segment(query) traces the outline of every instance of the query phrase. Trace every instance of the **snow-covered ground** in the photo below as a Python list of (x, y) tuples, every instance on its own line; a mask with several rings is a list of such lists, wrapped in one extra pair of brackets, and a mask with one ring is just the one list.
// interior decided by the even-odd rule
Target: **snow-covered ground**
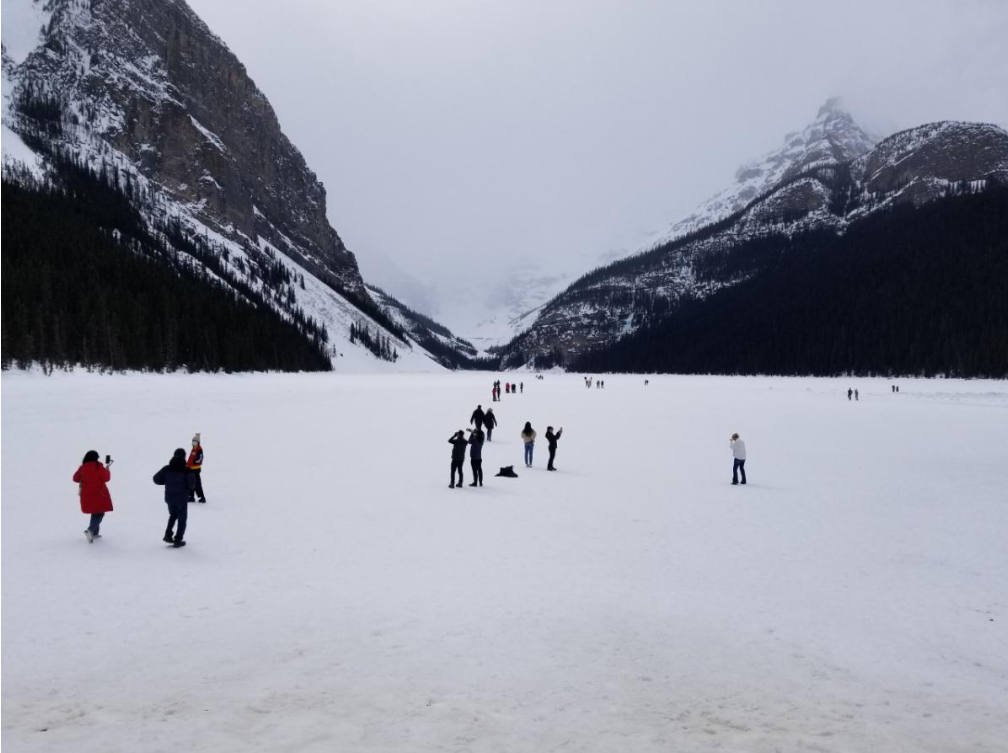
[[(605, 390), (586, 390), (579, 375), (525, 376), (526, 391), (495, 406), (501, 425), (485, 452), (486, 488), (448, 490), (449, 436), (489, 394), (491, 375), (127, 376), (5, 374), (2, 379), (2, 743), (12, 751), (661, 751), (1004, 751), (1008, 734), (1008, 525), (1004, 434), (1008, 421), (1008, 382), (902, 381), (898, 397), (881, 381), (656, 377), (607, 377)], [(191, 506), (187, 549), (173, 550), (161, 543), (166, 509), (150, 476), (197, 430), (203, 433), (208, 504)], [(101, 541), (88, 545), (71, 475), (87, 449), (112, 454), (114, 512), (106, 517)], [(749, 486), (729, 486), (731, 431), (747, 439)], [(518, 433), (526, 419), (540, 432), (535, 469), (524, 470)], [(554, 473), (544, 472), (546, 423), (565, 427)], [(492, 477), (503, 464), (516, 465), (518, 479)], [(847, 384), (860, 388), (860, 403), (846, 401)]]

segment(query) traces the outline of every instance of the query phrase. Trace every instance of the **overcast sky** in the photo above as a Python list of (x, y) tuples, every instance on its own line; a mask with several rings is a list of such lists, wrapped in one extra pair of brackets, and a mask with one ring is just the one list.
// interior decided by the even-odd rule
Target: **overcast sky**
[(473, 289), (490, 290), (497, 277), (565, 272), (574, 278), (609, 255), (629, 253), (732, 180), (737, 165), (781, 145), (785, 133), (802, 128), (829, 96), (840, 95), (860, 125), (880, 135), (933, 119), (968, 119), (1008, 124), (1008, 0), (739, 1), (434, 0), (188, 0), (240, 59), (274, 106), (282, 126), (328, 189), (329, 218), (359, 261), (366, 278), (375, 279), (414, 305), (458, 321), (458, 306)]

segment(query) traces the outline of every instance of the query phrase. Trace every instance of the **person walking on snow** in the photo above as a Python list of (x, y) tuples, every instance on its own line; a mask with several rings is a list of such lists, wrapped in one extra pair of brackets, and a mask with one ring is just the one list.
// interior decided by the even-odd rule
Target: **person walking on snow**
[(547, 440), (548, 444), (549, 457), (547, 469), (549, 471), (555, 471), (556, 469), (553, 464), (557, 447), (557, 443), (561, 436), (563, 431), (562, 426), (554, 435), (552, 426), (548, 426), (545, 436)]
[(467, 444), (464, 431), (460, 429), (447, 440), (452, 445), (451, 466), (451, 480), (449, 488), (456, 488), (455, 477), (457, 471), (458, 476), (458, 488), (462, 487), (464, 482), (463, 473), (463, 465)]
[(470, 423), (474, 425), (477, 430), (482, 429), (485, 418), (485, 415), (480, 404), (478, 405), (471, 415)]
[(481, 455), (484, 442), (483, 432), (478, 429), (471, 433), (469, 440), (471, 468), (473, 473), (473, 482), (469, 485), (473, 487), (479, 486), (483, 487), (482, 455)]
[(847, 394), (849, 402), (850, 401), (851, 401), (853, 393), (853, 390), (849, 388)]
[(855, 389), (854, 391), (854, 395), (855, 401), (859, 401), (859, 393), (858, 389)]
[(520, 390), (520, 394), (523, 394), (524, 385), (523, 382), (520, 382), (519, 386)]
[[(173, 544), (174, 549), (186, 546), (184, 539), (187, 525), (188, 503), (196, 486), (196, 475), (187, 468), (185, 449), (177, 448), (168, 464), (160, 469), (153, 477), (153, 483), (164, 487), (164, 500), (168, 508), (169, 517), (163, 538), (163, 542)], [(177, 521), (177, 530), (173, 531)]]
[(491, 407), (485, 413), (483, 421), (486, 432), (486, 441), (492, 441), (492, 433), (494, 428), (498, 423)]
[(734, 456), (732, 485), (739, 485), (738, 475), (741, 471), (741, 484), (746, 485), (745, 463), (746, 459), (746, 449), (744, 441), (741, 440), (738, 433), (733, 433), (730, 439), (730, 447)]
[(88, 543), (93, 543), (94, 539), (101, 538), (100, 526), (105, 514), (113, 510), (111, 497), (107, 485), (111, 478), (109, 467), (112, 461), (107, 457), (104, 465), (100, 462), (98, 451), (90, 450), (85, 455), (80, 466), (73, 475), (72, 480), (79, 485), (79, 495), (81, 512), (90, 516), (88, 528), (83, 531)]
[(536, 437), (536, 433), (531, 426), (530, 422), (526, 422), (525, 426), (520, 436), (524, 444), (524, 448), (525, 464), (527, 468), (532, 468), (534, 445)]
[(192, 448), (187, 461), (187, 467), (194, 478), (194, 491), (189, 491), (188, 496), (188, 502), (194, 502), (197, 496), (199, 503), (206, 503), (205, 497), (201, 481), (201, 468), (204, 456), (200, 438), (200, 433), (196, 432), (192, 439)]

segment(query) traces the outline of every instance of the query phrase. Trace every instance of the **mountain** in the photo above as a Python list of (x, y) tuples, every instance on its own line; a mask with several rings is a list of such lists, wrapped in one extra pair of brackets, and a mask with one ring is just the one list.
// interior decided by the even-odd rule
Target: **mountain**
[(742, 210), (747, 204), (790, 177), (819, 165), (838, 164), (848, 162), (867, 153), (877, 142), (857, 125), (836, 96), (827, 100), (819, 110), (816, 118), (800, 131), (786, 134), (784, 146), (738, 168), (733, 184), (714, 195), (687, 217), (675, 222), (652, 247), (661, 245)]
[[(709, 202), (678, 228), (693, 228), (703, 216), (717, 219), (635, 255), (587, 273), (542, 308), (534, 324), (502, 350), (504, 362), (509, 366), (570, 364), (593, 349), (604, 349), (642, 329), (651, 329), (687, 304), (693, 304), (774, 269), (790, 239), (819, 231), (839, 236), (874, 215), (900, 205), (919, 206), (945, 197), (1008, 182), (1008, 133), (993, 124), (947, 122), (928, 124), (892, 135), (858, 155), (867, 143), (862, 131), (831, 100), (799, 137), (788, 137), (785, 150), (770, 155), (757, 171), (752, 165), (739, 171), (740, 182), (721, 194), (720, 204)], [(758, 191), (728, 215), (719, 214), (743, 201), (743, 191)], [(764, 189), (768, 174), (776, 182)]]
[(734, 251), (739, 256), (771, 256), (775, 261), (735, 285), (724, 288), (705, 299), (685, 302), (659, 321), (643, 326), (624, 338), (576, 357), (571, 367), (589, 373), (650, 372), (840, 376), (851, 374), (1008, 378), (1008, 239), (1008, 187), (990, 186), (915, 205), (909, 202), (892, 205), (853, 224), (842, 235), (825, 228), (752, 239)]
[(473, 344), (455, 335), (446, 327), (436, 322), (429, 317), (410, 308), (381, 289), (373, 285), (368, 285), (367, 290), (372, 297), (408, 335), (442, 365), (449, 369), (466, 368), (476, 368), (491, 364), (479, 361), (479, 354)]
[[(339, 354), (367, 349), (381, 359), (394, 351), (400, 364), (421, 368), (433, 360), (394, 319), (386, 296), (381, 304), (369, 294), (354, 258), (326, 217), (326, 191), (282, 130), (271, 104), (250, 78), (244, 66), (182, 0), (52, 0), (47, 3), (19, 0), (8, 46), (8, 0), (4, 9), (4, 151), (26, 145), (45, 163), (36, 172), (58, 182), (57, 165), (80, 165), (123, 191), (151, 229), (170, 229), (186, 242), (200, 244), (216, 261), (215, 277), (235, 290), (246, 285), (265, 292), (263, 299), (285, 319), (302, 316), (325, 329), (328, 349), (340, 369)], [(369, 347), (350, 333), (362, 326), (390, 347)]]

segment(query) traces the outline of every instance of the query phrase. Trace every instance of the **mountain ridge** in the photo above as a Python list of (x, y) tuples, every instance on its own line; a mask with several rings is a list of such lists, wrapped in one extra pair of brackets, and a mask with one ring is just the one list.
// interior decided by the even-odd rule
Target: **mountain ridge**
[(47, 5), (21, 0), (45, 25), (33, 43), (27, 26), (18, 30), (17, 49), (27, 51), (21, 61), (4, 54), (4, 124), (48, 163), (38, 170), (52, 174), (52, 161), (56, 154), (70, 155), (121, 186), (153, 224), (172, 224), (188, 235), (209, 240), (217, 249), (230, 274), (257, 287), (271, 287), (269, 269), (280, 264), (300, 285), (286, 284), (265, 297), (286, 317), (303, 314), (324, 324), (330, 333), (329, 351), (338, 369), (344, 365), (341, 354), (362, 349), (350, 330), (365, 325), (393, 343), (386, 351), (395, 351), (410, 368), (437, 368), (442, 360), (424, 351), (394, 319), (389, 296), (376, 302), (363, 281), (356, 260), (327, 219), (324, 187), (282, 130), (272, 106), (248, 75), (242, 63), (183, 0), (54, 0)]
[[(909, 128), (878, 142), (869, 150), (846, 162), (821, 157), (821, 151), (794, 150), (795, 162), (774, 162), (774, 172), (782, 178), (765, 192), (749, 197), (734, 212), (630, 256), (586, 273), (543, 307), (535, 323), (503, 349), (508, 365), (567, 363), (588, 350), (608, 345), (644, 326), (651, 326), (686, 301), (703, 299), (743, 281), (772, 260), (751, 259), (742, 265), (730, 260), (733, 250), (747, 240), (772, 235), (791, 235), (817, 228), (842, 233), (852, 224), (891, 205), (907, 202), (918, 206), (968, 186), (979, 187), (989, 182), (1008, 182), (1008, 132), (995, 125), (945, 121)], [(850, 116), (838, 116), (835, 102), (824, 112), (845, 123)], [(815, 133), (824, 111), (803, 133)], [(741, 200), (736, 184), (732, 195)]]

